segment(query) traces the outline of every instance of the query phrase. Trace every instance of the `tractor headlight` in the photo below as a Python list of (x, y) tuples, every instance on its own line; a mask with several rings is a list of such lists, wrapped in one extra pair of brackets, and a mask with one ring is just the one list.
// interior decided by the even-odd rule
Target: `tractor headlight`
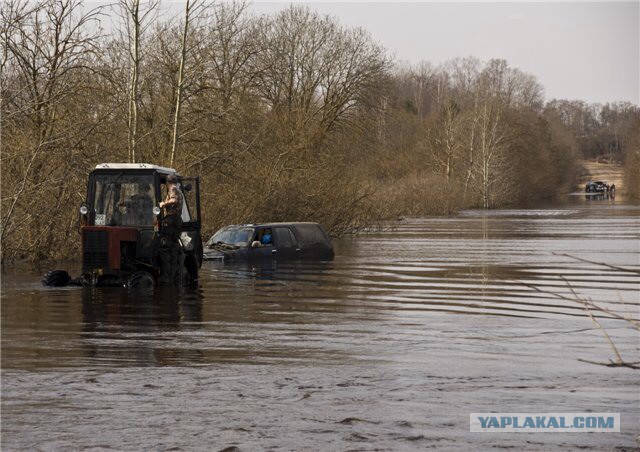
[(153, 209), (153, 214), (157, 216), (158, 215), (160, 214), (161, 210), (158, 206), (155, 206)]
[(82, 205), (79, 210), (80, 214), (83, 215), (87, 215), (88, 213), (88, 207), (84, 205)]

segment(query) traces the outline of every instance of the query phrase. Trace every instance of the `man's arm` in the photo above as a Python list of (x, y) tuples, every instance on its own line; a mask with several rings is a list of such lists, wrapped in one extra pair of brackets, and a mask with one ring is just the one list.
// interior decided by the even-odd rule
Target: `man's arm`
[(161, 208), (167, 205), (177, 204), (179, 201), (179, 196), (177, 187), (173, 186), (169, 191), (169, 200), (167, 201), (161, 202), (160, 205)]

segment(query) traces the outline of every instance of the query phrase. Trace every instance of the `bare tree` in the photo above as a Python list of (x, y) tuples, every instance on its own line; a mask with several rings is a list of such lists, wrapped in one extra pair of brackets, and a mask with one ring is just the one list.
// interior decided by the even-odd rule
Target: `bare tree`
[(438, 167), (443, 167), (447, 181), (450, 182), (452, 177), (454, 162), (459, 159), (464, 148), (464, 129), (465, 123), (461, 110), (452, 99), (448, 104), (443, 107), (440, 113), (427, 130), (428, 150), (429, 150)]
[(478, 115), (477, 128), (477, 153), (475, 173), (479, 184), (476, 188), (481, 196), (483, 208), (488, 209), (494, 206), (496, 201), (502, 196), (507, 196), (510, 188), (506, 158), (508, 137), (503, 124), (503, 111), (501, 105), (497, 102), (491, 102), (485, 101), (474, 114)]
[(426, 117), (427, 114), (431, 112), (432, 103), (431, 98), (431, 91), (436, 84), (437, 75), (433, 66), (429, 62), (421, 61), (412, 72), (412, 78), (415, 85), (414, 96), (414, 104), (416, 109), (416, 113), (422, 118)]
[(128, 141), (129, 161), (135, 163), (137, 158), (138, 144), (138, 120), (139, 98), (139, 88), (141, 57), (140, 49), (142, 36), (148, 26), (153, 13), (155, 12), (159, 0), (155, 0), (144, 4), (142, 10), (140, 6), (140, 0), (120, 0), (121, 16), (124, 18), (126, 26), (126, 34), (129, 45), (129, 53), (131, 66), (129, 87), (128, 94), (128, 132), (129, 136)]
[(253, 81), (260, 71), (256, 66), (255, 59), (263, 45), (257, 38), (260, 27), (264, 21), (253, 22), (247, 15), (248, 4), (241, 2), (236, 3), (221, 3), (214, 8), (214, 24), (207, 37), (209, 47), (204, 53), (210, 60), (209, 74), (213, 88), (219, 96), (221, 101), (219, 114), (224, 115), (229, 113), (235, 97), (241, 96), (254, 87)]
[(259, 80), (259, 88), (270, 110), (280, 114), (289, 126), (292, 141), (297, 148), (309, 148), (320, 143), (331, 129), (346, 121), (362, 102), (370, 90), (374, 88), (387, 68), (388, 62), (382, 49), (362, 29), (344, 30), (331, 18), (321, 16), (304, 7), (291, 7), (281, 13), (265, 27), (264, 41), (268, 44), (261, 54), (263, 68)]
[(182, 37), (180, 55), (180, 59), (176, 89), (176, 98), (173, 125), (173, 129), (170, 160), (170, 166), (173, 166), (175, 158), (178, 142), (178, 137), (180, 117), (180, 113), (182, 108), (185, 77), (185, 66), (187, 57), (189, 52), (188, 43), (188, 39), (190, 24), (200, 16), (205, 11), (205, 5), (200, 0), (187, 0), (185, 4), (184, 26), (182, 32)]

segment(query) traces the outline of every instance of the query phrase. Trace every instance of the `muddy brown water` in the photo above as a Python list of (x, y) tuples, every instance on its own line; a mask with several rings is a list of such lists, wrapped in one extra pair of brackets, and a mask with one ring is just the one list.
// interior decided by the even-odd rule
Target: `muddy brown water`
[[(640, 268), (640, 207), (617, 200), (588, 200), (578, 194), (557, 207), (525, 210), (466, 211), (452, 218), (405, 219), (387, 230), (338, 241), (333, 262), (252, 265), (204, 263), (200, 290), (178, 293), (167, 290), (145, 295), (117, 289), (43, 288), (36, 270), (6, 268), (2, 281), (2, 450), (60, 450), (88, 448), (122, 450), (218, 450), (234, 446), (241, 450), (439, 450), (507, 448), (541, 450), (638, 448), (640, 429), (640, 371), (591, 365), (578, 359), (606, 362), (615, 355), (580, 305), (534, 289), (570, 295), (564, 276), (576, 292), (618, 312), (640, 317), (640, 281), (637, 275), (552, 254), (563, 253), (635, 269)], [(590, 412), (621, 412), (622, 433), (569, 433), (489, 434), (469, 432), (469, 412)], [(639, 361), (639, 335), (622, 321), (600, 319), (627, 361)]]

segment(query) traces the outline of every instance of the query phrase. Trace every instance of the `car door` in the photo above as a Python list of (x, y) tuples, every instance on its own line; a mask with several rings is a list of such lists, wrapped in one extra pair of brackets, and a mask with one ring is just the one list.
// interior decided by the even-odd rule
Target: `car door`
[(294, 259), (299, 256), (300, 250), (296, 238), (289, 227), (279, 226), (274, 228), (273, 227), (275, 243), (275, 251), (274, 255), (279, 258)]

